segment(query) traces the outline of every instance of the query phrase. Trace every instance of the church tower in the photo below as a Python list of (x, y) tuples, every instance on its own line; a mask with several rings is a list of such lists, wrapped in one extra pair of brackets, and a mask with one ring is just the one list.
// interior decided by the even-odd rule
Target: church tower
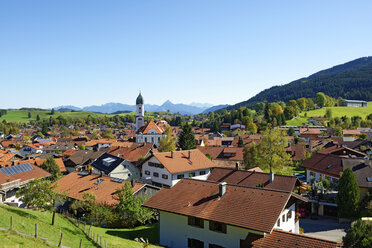
[(143, 98), (141, 94), (140, 92), (136, 100), (136, 131), (137, 133), (140, 127), (144, 126), (144, 103)]

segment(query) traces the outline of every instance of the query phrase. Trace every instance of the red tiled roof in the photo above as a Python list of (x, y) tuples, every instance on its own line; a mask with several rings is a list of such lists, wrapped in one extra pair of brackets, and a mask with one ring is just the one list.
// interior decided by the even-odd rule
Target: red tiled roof
[(169, 189), (163, 188), (146, 202), (144, 206), (151, 208), (178, 214), (190, 216), (219, 222), (263, 232), (271, 232), (276, 222), (286, 205), (288, 201), (292, 196), (291, 192), (278, 191), (259, 188), (253, 188), (227, 184), (226, 187), (226, 193), (221, 197), (218, 196), (219, 188), (219, 183), (214, 182), (189, 179), (182, 179), (176, 185)]
[(153, 129), (159, 134), (161, 134), (165, 131), (157, 125), (156, 124), (155, 122), (151, 120), (148, 124), (140, 128), (139, 128), (138, 132), (141, 132), (142, 134), (146, 134), (152, 129)]
[(255, 187), (260, 184), (264, 184), (264, 188), (280, 190), (291, 191), (295, 190), (295, 185), (299, 183), (297, 178), (293, 176), (278, 175), (274, 175), (274, 181), (270, 184), (270, 174), (261, 172), (251, 171), (238, 170), (226, 168), (220, 168), (218, 167), (213, 169), (208, 179), (209, 181), (222, 182), (226, 182), (232, 184), (240, 185), (245, 186)]
[(326, 240), (308, 236), (280, 230), (273, 230), (271, 234), (268, 234), (264, 237), (256, 240), (252, 242), (252, 248), (274, 248), (272, 247), (281, 248), (297, 247), (300, 248), (315, 248), (313, 247), (322, 248), (334, 248), (338, 246), (337, 242)]
[(360, 130), (350, 130), (344, 129), (343, 131), (343, 135), (360, 135)]
[(342, 157), (336, 155), (326, 154), (317, 153), (302, 163), (302, 166), (308, 169), (324, 173), (325, 174), (332, 175), (330, 176), (340, 177), (340, 173), (343, 171), (342, 168)]
[[(173, 152), (173, 157), (171, 156), (172, 152), (153, 153), (152, 157), (153, 156), (172, 174), (182, 172), (193, 171), (195, 170), (211, 168), (215, 166), (213, 162), (209, 159), (200, 151), (197, 149), (192, 150), (178, 151)], [(188, 157), (190, 153), (190, 158)]]
[(117, 142), (117, 140), (115, 139), (100, 139), (98, 140), (92, 140), (85, 143), (86, 147), (90, 147), (94, 146), (98, 144), (111, 144)]
[(152, 143), (144, 143), (139, 146), (127, 147), (115, 147), (114, 149), (110, 149), (108, 153), (115, 156), (119, 157), (132, 162), (136, 162), (142, 157), (144, 157), (150, 152), (153, 145)]
[[(117, 201), (114, 197), (114, 193), (119, 189), (125, 186), (125, 182), (120, 183), (111, 181), (112, 178), (105, 176), (101, 177), (98, 175), (93, 175), (81, 176), (77, 174), (80, 172), (73, 172), (59, 179), (56, 183), (58, 186), (57, 190), (61, 193), (68, 192), (68, 197), (79, 200), (83, 200), (83, 194), (87, 192), (92, 193), (96, 196), (96, 201), (98, 204), (111, 205), (117, 204)], [(132, 188), (134, 193), (145, 185), (142, 183), (136, 182), (133, 188)], [(97, 185), (93, 184), (98, 181), (96, 179), (103, 179), (103, 181)]]
[[(242, 161), (243, 159), (243, 155), (244, 147), (203, 147), (199, 146), (197, 147), (202, 153), (211, 155), (214, 160), (223, 160), (238, 161)], [(227, 157), (223, 154), (226, 153), (235, 154), (235, 156), (231, 156)]]

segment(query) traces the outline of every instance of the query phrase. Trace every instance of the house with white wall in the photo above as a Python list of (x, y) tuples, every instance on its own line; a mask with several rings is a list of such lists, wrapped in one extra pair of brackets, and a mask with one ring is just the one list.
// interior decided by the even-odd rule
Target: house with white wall
[(92, 163), (92, 173), (95, 174), (105, 175), (110, 177), (117, 178), (125, 180), (138, 179), (140, 178), (140, 171), (136, 165), (125, 159), (117, 157), (108, 153), (104, 153), (104, 154)]
[(145, 160), (142, 164), (141, 175), (142, 173), (142, 179), (159, 187), (172, 187), (183, 178), (192, 178), (202, 180), (206, 180), (210, 174), (210, 170), (216, 165), (209, 159), (198, 149), (192, 149), (194, 150), (176, 151), (172, 152), (154, 153)]
[(160, 139), (166, 136), (163, 129), (157, 125), (154, 121), (151, 120), (147, 125), (140, 127), (136, 134), (136, 142), (143, 143), (151, 143), (155, 144), (158, 148), (160, 145)]
[(143, 206), (159, 210), (159, 243), (163, 246), (176, 248), (193, 247), (227, 247), (232, 248), (249, 247), (252, 241), (262, 238), (276, 230), (281, 230), (286, 232), (299, 233), (299, 221), (295, 213), (297, 204), (307, 200), (290, 191), (286, 191), (236, 185), (223, 182), (204, 181), (184, 178), (173, 187), (169, 189), (164, 188), (147, 201)]

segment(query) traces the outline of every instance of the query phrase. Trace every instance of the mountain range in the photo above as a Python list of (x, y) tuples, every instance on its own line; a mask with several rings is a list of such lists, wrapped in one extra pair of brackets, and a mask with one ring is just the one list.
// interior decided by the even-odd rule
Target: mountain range
[(320, 71), (304, 78), (299, 79), (284, 85), (271, 87), (262, 91), (253, 97), (245, 101), (227, 107), (228, 110), (235, 109), (244, 106), (251, 108), (254, 107), (256, 103), (265, 101), (270, 102), (284, 101), (285, 102), (303, 97), (310, 98), (315, 98), (316, 93), (321, 92), (338, 99), (339, 97), (350, 100), (359, 100), (372, 101), (372, 57), (363, 57), (358, 59)]
[[(212, 104), (204, 103), (179, 104), (175, 104), (168, 100), (161, 105), (145, 104), (145, 110), (149, 112), (164, 111), (169, 111), (172, 113), (179, 113), (183, 115), (194, 115), (202, 113), (208, 113), (211, 111), (215, 111), (221, 108), (227, 107), (229, 105), (221, 105), (213, 106)], [(136, 105), (131, 105), (119, 103), (105, 103), (107, 104), (99, 105), (88, 106), (81, 108), (70, 105), (56, 107), (55, 109), (59, 111), (87, 111), (99, 113), (106, 113), (108, 114), (124, 112), (131, 112), (136, 110)]]

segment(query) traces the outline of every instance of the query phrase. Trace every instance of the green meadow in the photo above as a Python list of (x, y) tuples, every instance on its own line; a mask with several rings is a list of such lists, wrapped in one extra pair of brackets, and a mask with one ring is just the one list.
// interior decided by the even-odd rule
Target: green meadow
[[(303, 112), (296, 118), (295, 118), (291, 120), (287, 121), (287, 125), (292, 126), (296, 126), (303, 125), (303, 123), (307, 123), (307, 119), (308, 117), (319, 116), (324, 116), (326, 112), (327, 108), (332, 110), (332, 116), (335, 117), (340, 117), (345, 116), (349, 117), (358, 116), (362, 117), (365, 120), (366, 116), (372, 113), (372, 102), (368, 102), (368, 106), (366, 107), (327, 107), (319, 109)], [(305, 117), (305, 112), (307, 115), (307, 117)]]

